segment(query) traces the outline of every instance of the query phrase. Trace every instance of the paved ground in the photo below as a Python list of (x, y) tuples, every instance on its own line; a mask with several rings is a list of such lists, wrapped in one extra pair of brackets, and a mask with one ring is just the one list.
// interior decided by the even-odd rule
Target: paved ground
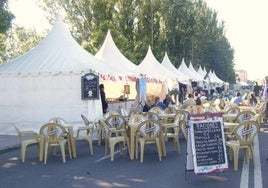
[(186, 142), (181, 137), (181, 155), (172, 151), (172, 144), (167, 142), (167, 155), (160, 163), (154, 147), (147, 148), (145, 153), (144, 164), (140, 163), (139, 160), (130, 160), (125, 150), (123, 156), (115, 155), (115, 162), (111, 162), (109, 158), (104, 158), (104, 146), (98, 146), (94, 142), (94, 155), (90, 157), (87, 142), (81, 141), (77, 141), (77, 152), (78, 156), (75, 160), (67, 158), (67, 162), (63, 164), (60, 154), (55, 156), (50, 155), (46, 165), (38, 161), (37, 146), (29, 147), (26, 154), (26, 162), (22, 163), (19, 157), (18, 141), (16, 137), (12, 136), (0, 135), (0, 177), (1, 187), (6, 187), (15, 188), (19, 187), (36, 188), (53, 188), (57, 187), (74, 188), (85, 188), (83, 187), (97, 188), (101, 187), (106, 188), (120, 188), (124, 187), (129, 188), (171, 188), (175, 187), (188, 188), (215, 188), (213, 187), (222, 188), (243, 188), (257, 188), (268, 187), (268, 179), (267, 177), (268, 163), (266, 159), (268, 156), (268, 133), (261, 132), (258, 137), (258, 141), (259, 145), (255, 147), (257, 153), (255, 161), (255, 169), (251, 161), (248, 165), (243, 164), (242, 154), (240, 155), (238, 172), (233, 170), (233, 163), (229, 161), (229, 168), (228, 172), (221, 173), (210, 175), (196, 175), (191, 171), (185, 171), (186, 157)]

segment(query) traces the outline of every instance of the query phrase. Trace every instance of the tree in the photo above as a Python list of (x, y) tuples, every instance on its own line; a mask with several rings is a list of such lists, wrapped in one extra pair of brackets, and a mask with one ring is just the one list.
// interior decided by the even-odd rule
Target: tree
[(14, 18), (14, 15), (10, 12), (7, 9), (7, 0), (1, 0), (0, 3), (0, 63), (3, 63), (3, 58), (5, 50), (4, 42), (6, 37), (6, 33), (11, 26), (11, 23)]
[(35, 46), (39, 43), (42, 38), (35, 30), (29, 29), (25, 29), (24, 27), (16, 25), (15, 25), (8, 31), (6, 39), (4, 42), (5, 49), (5, 53), (4, 57), (5, 61), (10, 60), (21, 55)]
[(171, 60), (177, 68), (180, 64), (183, 57), (188, 64), (191, 61), (194, 67), (203, 66), (209, 71), (213, 69), (220, 79), (233, 83), (235, 82), (235, 76), (233, 60), (234, 51), (225, 35), (224, 28), (225, 30), (224, 22), (219, 23), (217, 19), (217, 13), (208, 8), (206, 4), (201, 0), (146, 0), (67, 0), (43, 0), (47, 7), (44, 7), (55, 14), (56, 9), (63, 8), (67, 14), (67, 21), (71, 23), (72, 33), (79, 43), (87, 49), (90, 53), (95, 54), (102, 44), (109, 28), (116, 44), (123, 54), (136, 64), (138, 64), (143, 60), (150, 44), (156, 58), (161, 61), (166, 50)]

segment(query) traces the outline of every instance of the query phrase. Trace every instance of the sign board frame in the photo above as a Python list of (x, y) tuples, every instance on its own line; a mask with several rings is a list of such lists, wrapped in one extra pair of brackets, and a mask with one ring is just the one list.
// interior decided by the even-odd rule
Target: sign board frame
[(98, 100), (99, 98), (99, 76), (92, 73), (88, 73), (81, 77), (81, 96), (82, 100)]
[(222, 113), (208, 113), (204, 114), (190, 114), (189, 121), (188, 129), (187, 152), (187, 157), (186, 170), (194, 170), (195, 174), (207, 174), (228, 171), (228, 162), (226, 148), (224, 133), (223, 124)]

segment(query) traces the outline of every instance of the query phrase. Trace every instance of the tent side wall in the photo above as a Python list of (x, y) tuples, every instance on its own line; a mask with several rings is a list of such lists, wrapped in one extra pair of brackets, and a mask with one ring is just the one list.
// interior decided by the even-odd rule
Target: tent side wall
[[(57, 75), (44, 75), (10, 76), (0, 76), (0, 122), (7, 122), (14, 123), (22, 128), (29, 128), (38, 131), (41, 125), (53, 117), (61, 117), (68, 122), (72, 123), (82, 122), (81, 115), (82, 114), (86, 115), (91, 120), (97, 119), (102, 117), (101, 100), (81, 100), (81, 75), (67, 74), (69, 75), (59, 74)], [(0, 133), (5, 130), (1, 128)]]

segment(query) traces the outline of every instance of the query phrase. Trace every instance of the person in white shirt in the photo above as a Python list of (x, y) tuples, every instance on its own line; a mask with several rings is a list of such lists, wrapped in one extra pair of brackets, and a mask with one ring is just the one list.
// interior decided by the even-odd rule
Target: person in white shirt
[(184, 109), (188, 108), (187, 107), (192, 105), (196, 105), (196, 102), (193, 95), (192, 94), (188, 94), (188, 98), (184, 101), (182, 107), (180, 108)]

